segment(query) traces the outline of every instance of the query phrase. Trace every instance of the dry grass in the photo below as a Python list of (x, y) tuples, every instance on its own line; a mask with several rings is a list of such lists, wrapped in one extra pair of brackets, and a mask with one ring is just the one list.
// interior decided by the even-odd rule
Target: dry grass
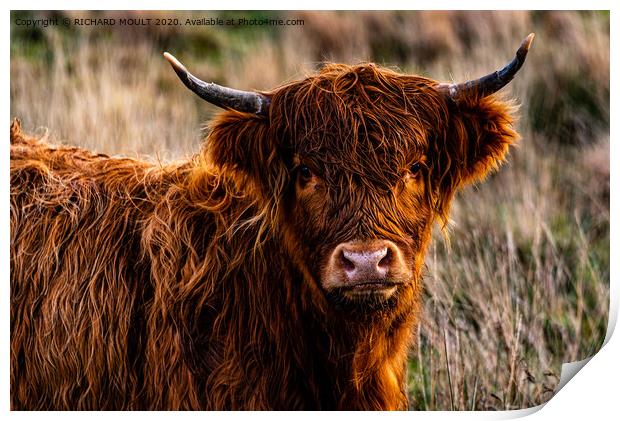
[[(177, 159), (197, 151), (202, 137), (200, 128), (217, 110), (195, 98), (182, 87), (161, 57), (163, 49), (173, 52), (200, 76), (240, 88), (266, 89), (304, 75), (324, 60), (352, 62), (370, 60), (444, 80), (460, 80), (489, 72), (509, 59), (521, 39), (530, 32), (538, 34), (528, 62), (509, 92), (521, 102), (521, 146), (512, 153), (510, 163), (485, 183), (462, 194), (454, 205), (450, 245), (438, 235), (428, 255), (424, 318), (417, 332), (419, 345), (411, 354), (409, 383), (413, 409), (504, 409), (529, 407), (549, 400), (558, 381), (561, 363), (585, 358), (599, 349), (606, 331), (609, 295), (609, 18), (605, 13), (551, 12), (304, 12), (293, 15), (304, 19), (304, 26), (272, 28), (165, 28), (143, 27), (128, 32), (117, 27), (29, 30), (11, 27), (11, 115), (21, 118), (27, 131), (49, 131), (50, 137), (102, 152), (143, 156), (152, 159)], [(198, 17), (206, 14), (184, 12), (173, 15)]]

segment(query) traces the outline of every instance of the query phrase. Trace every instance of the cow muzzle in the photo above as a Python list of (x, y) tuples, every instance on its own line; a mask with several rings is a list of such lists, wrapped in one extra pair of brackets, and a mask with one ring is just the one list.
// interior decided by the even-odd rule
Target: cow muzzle
[(342, 243), (335, 247), (328, 260), (323, 276), (323, 287), (328, 291), (338, 290), (340, 294), (352, 299), (358, 299), (366, 297), (382, 298), (387, 299), (395, 293), (399, 286), (410, 280), (412, 275), (411, 271), (406, 264), (403, 254), (396, 244), (387, 240), (374, 240), (370, 241), (355, 241)]

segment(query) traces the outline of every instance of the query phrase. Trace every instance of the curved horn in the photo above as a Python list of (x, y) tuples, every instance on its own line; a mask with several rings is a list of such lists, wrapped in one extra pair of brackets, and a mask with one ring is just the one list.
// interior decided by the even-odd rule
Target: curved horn
[(515, 57), (511, 62), (501, 69), (478, 79), (456, 84), (451, 84), (443, 83), (439, 85), (439, 89), (445, 92), (452, 98), (456, 100), (463, 95), (473, 94), (485, 97), (498, 91), (510, 82), (522, 66), (525, 61), (528, 52), (535, 35), (531, 32), (522, 42), (516, 53)]
[(238, 90), (218, 85), (214, 83), (208, 83), (201, 80), (192, 75), (185, 67), (185, 66), (169, 53), (165, 52), (163, 54), (185, 86), (195, 93), (204, 100), (221, 108), (237, 110), (237, 111), (254, 113), (263, 115), (267, 115), (270, 101), (268, 97), (258, 93)]

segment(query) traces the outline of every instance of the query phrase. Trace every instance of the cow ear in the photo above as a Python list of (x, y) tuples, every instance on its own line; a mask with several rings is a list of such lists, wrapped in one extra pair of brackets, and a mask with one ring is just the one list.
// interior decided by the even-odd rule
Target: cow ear
[(460, 169), (460, 184), (463, 185), (483, 180), (490, 172), (497, 169), (505, 160), (509, 147), (517, 141), (518, 135), (514, 129), (514, 115), (515, 107), (492, 96), (476, 100), (464, 101), (458, 105), (458, 109), (454, 114), (451, 122), (452, 128), (450, 132), (454, 135), (453, 142), (459, 143), (456, 147), (460, 150)]
[(247, 189), (247, 184), (254, 187), (252, 191), (259, 194), (265, 199), (280, 197), (285, 190), (288, 180), (288, 171), (281, 153), (281, 148), (278, 136), (272, 135), (269, 119), (264, 116), (234, 111), (227, 111), (216, 118), (211, 126), (211, 130), (206, 141), (206, 155), (209, 162), (218, 166), (222, 170), (229, 173), (242, 189)]
[(258, 176), (264, 172), (266, 166), (274, 157), (274, 146), (270, 142), (268, 121), (263, 117), (253, 114), (228, 111), (218, 116), (211, 125), (211, 129), (206, 141), (207, 145), (207, 153), (210, 161), (220, 167), (232, 171), (236, 171), (248, 176)]
[(499, 167), (505, 160), (509, 147), (517, 141), (518, 135), (513, 127), (515, 106), (492, 95), (485, 98), (462, 99), (457, 103), (452, 101), (448, 105), (448, 119), (445, 132), (432, 144), (430, 153), (432, 157), (438, 200), (438, 207), (441, 214), (446, 216), (449, 203), (454, 193), (463, 186), (483, 180), (491, 172)]

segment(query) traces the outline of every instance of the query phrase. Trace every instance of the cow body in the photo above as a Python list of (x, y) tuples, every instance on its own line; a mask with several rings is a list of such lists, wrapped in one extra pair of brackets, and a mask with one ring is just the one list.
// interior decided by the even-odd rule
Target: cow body
[[(329, 312), (321, 315), (312, 308), (302, 277), (272, 237), (254, 249), (259, 227), (251, 222), (256, 206), (225, 177), (189, 164), (161, 168), (131, 160), (98, 156), (76, 148), (55, 147), (24, 135), (16, 122), (11, 128), (11, 392), (13, 409), (267, 409), (406, 408), (404, 366), (413, 312), (403, 316), (383, 337), (364, 338), (372, 332), (359, 323), (335, 323)], [(354, 361), (371, 358), (371, 354), (391, 355), (389, 359), (377, 356), (370, 372), (359, 373), (359, 384), (354, 384)], [(350, 329), (361, 331), (351, 336)]]

